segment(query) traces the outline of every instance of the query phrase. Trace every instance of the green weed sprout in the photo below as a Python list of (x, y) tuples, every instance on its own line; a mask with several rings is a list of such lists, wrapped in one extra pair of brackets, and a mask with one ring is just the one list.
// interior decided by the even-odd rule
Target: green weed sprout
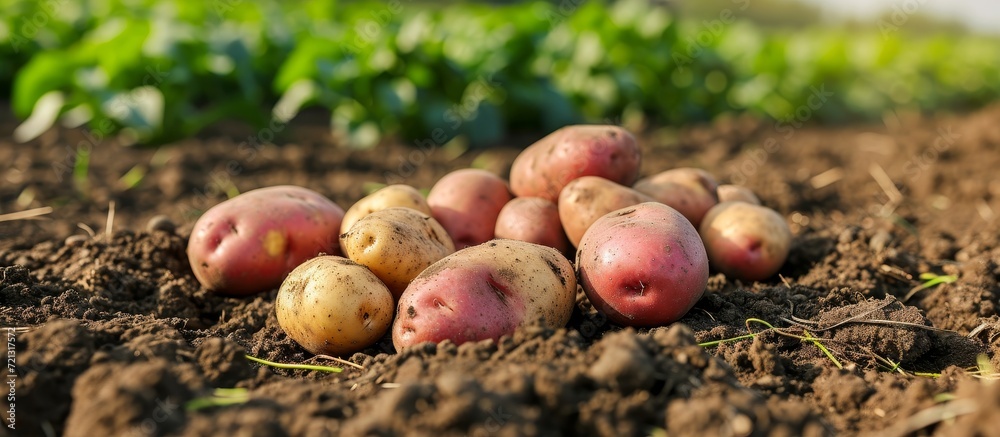
[(339, 373), (343, 371), (343, 368), (338, 367), (317, 365), (303, 364), (297, 364), (279, 363), (266, 360), (248, 355), (244, 355), (248, 360), (272, 367), (284, 369), (299, 370), (306, 370), (319, 371), (331, 373)]
[(247, 389), (243, 388), (218, 388), (213, 391), (212, 395), (203, 397), (196, 398), (184, 404), (187, 411), (195, 411), (207, 408), (218, 407), (241, 404), (246, 403), (249, 399), (249, 395)]

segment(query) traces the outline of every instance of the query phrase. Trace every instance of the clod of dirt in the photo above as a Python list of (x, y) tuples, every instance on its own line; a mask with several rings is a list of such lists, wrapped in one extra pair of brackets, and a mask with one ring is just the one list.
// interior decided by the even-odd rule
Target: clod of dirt
[(641, 389), (648, 389), (654, 381), (654, 370), (652, 365), (651, 358), (638, 342), (631, 329), (611, 334), (605, 337), (604, 342), (608, 343), (598, 360), (587, 369), (587, 375), (599, 384), (608, 385), (614, 388), (618, 388), (626, 393)]
[[(921, 306), (927, 308), (927, 316), (936, 326), (961, 332), (968, 332), (978, 327), (978, 320), (974, 317), (962, 316), (968, 314), (980, 317), (987, 317), (998, 314), (998, 307), (997, 303), (1000, 298), (1000, 293), (994, 291), (997, 286), (977, 286), (964, 283), (951, 283), (937, 286), (920, 301)], [(965, 277), (987, 277), (993, 274), (988, 271), (971, 274)]]
[(244, 358), (245, 354), (244, 348), (232, 340), (224, 338), (214, 337), (205, 340), (197, 347), (194, 353), (195, 360), (201, 369), (208, 384), (215, 387), (231, 387), (241, 380), (252, 376), (253, 372), (248, 360)]
[[(166, 317), (182, 317), (190, 320), (194, 328), (199, 324), (201, 312), (208, 306), (208, 299), (222, 300), (196, 293), (199, 287), (190, 272), (185, 253), (186, 241), (178, 236), (161, 232), (141, 233), (123, 231), (115, 234), (112, 239), (88, 240), (78, 247), (56, 246), (52, 243), (41, 243), (15, 259), (13, 267), (0, 267), (0, 279), (3, 283), (0, 293), (0, 304), (14, 308), (0, 315), (0, 321), (5, 325), (40, 324), (53, 317), (92, 320), (113, 319), (117, 313), (139, 314), (156, 313)], [(0, 264), (8, 262), (7, 257), (14, 254), (0, 253)]]
[(727, 437), (744, 436), (801, 436), (814, 437), (834, 435), (833, 429), (821, 420), (804, 404), (773, 397), (765, 399), (748, 390), (738, 390), (721, 392), (712, 390), (699, 390), (693, 397), (673, 400), (667, 409), (666, 430), (667, 435), (723, 436)]
[(72, 407), (66, 422), (65, 436), (70, 437), (78, 436), (85, 437), (100, 435), (165, 435), (180, 429), (185, 421), (185, 410), (183, 404), (204, 386), (193, 366), (184, 362), (179, 364), (157, 359), (153, 361), (139, 362), (129, 365), (115, 363), (94, 365), (78, 378), (72, 390)]
[(17, 416), (17, 427), (24, 429), (41, 429), (42, 424), (47, 423), (59, 430), (71, 405), (64, 401), (69, 398), (73, 382), (87, 368), (95, 351), (95, 337), (76, 321), (56, 320), (17, 336), (14, 343), (25, 349), (17, 351), (16, 362), (18, 377), (16, 382), (17, 402), (17, 410), (30, 413)]
[[(7, 307), (20, 307), (36, 305), (40, 302), (39, 294), (35, 288), (35, 283), (31, 278), (29, 270), (19, 265), (15, 265), (8, 267), (0, 267), (0, 305)], [(3, 326), (18, 326), (13, 321), (3, 320)]]
[(935, 435), (958, 437), (995, 436), (999, 434), (998, 429), (997, 412), (1000, 408), (1000, 384), (995, 381), (963, 380), (959, 385), (955, 395), (955, 400), (948, 402), (942, 409), (946, 411), (950, 410), (957, 417), (952, 420), (942, 420), (936, 423)]
[(735, 344), (724, 344), (719, 346), (718, 351), (722, 358), (733, 367), (742, 382), (752, 388), (766, 393), (785, 394), (790, 391), (789, 380), (786, 365), (787, 358), (781, 356), (776, 343), (787, 340), (787, 338), (772, 334), (764, 333), (757, 336), (750, 342), (739, 342)]
[[(872, 369), (862, 372), (857, 368), (838, 369), (827, 367), (813, 384), (815, 402), (818, 407), (826, 411), (836, 411), (841, 414), (828, 416), (832, 425), (837, 429), (858, 429), (863, 436), (900, 436), (900, 430), (910, 418), (924, 410), (942, 404), (936, 400), (938, 395), (954, 393), (954, 378), (964, 381), (968, 379), (961, 370), (955, 367), (942, 373), (941, 377), (936, 379), (915, 377), (897, 378), (897, 374)], [(887, 427), (886, 422), (893, 424)]]
[(189, 422), (184, 430), (184, 436), (191, 437), (239, 436), (244, 437), (283, 437), (291, 435), (316, 436), (334, 436), (339, 435), (336, 427), (323, 427), (322, 418), (316, 418), (311, 422), (305, 422), (315, 426), (305, 428), (305, 431), (289, 426), (284, 425), (278, 418), (277, 407), (271, 403), (262, 404), (251, 401), (246, 404), (224, 408), (214, 409), (213, 414), (191, 414), (187, 415)]
[(853, 356), (863, 357), (867, 355), (871, 359), (876, 359), (873, 355), (892, 360), (897, 363), (908, 363), (916, 361), (931, 348), (932, 340), (930, 331), (920, 328), (930, 324), (917, 308), (904, 305), (891, 296), (882, 301), (870, 299), (853, 305), (839, 307), (820, 313), (817, 332), (827, 331), (832, 333), (833, 342), (826, 346), (834, 349), (847, 351)]
[(823, 374), (813, 382), (816, 400), (820, 408), (833, 411), (852, 412), (835, 418), (836, 421), (843, 421), (835, 424), (839, 430), (847, 427), (849, 422), (855, 422), (860, 420), (860, 410), (858, 406), (863, 404), (871, 396), (875, 393), (875, 389), (867, 383), (865, 379), (849, 370), (825, 368)]

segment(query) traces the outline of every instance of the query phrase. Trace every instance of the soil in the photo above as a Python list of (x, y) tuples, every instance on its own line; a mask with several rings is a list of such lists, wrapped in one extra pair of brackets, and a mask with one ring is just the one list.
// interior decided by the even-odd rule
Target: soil
[[(388, 338), (346, 359), (353, 363), (338, 374), (264, 367), (246, 360), (244, 354), (286, 363), (336, 364), (305, 352), (277, 327), (273, 306), (276, 291), (246, 298), (222, 297), (202, 290), (187, 264), (185, 245), (196, 216), (231, 192), (290, 183), (314, 189), (347, 207), (375, 183), (408, 183), (423, 189), (451, 170), (474, 165), (505, 174), (518, 151), (541, 135), (525, 135), (490, 149), (418, 148), (393, 140), (372, 151), (338, 147), (321, 115), (306, 114), (291, 125), (259, 133), (237, 125), (220, 127), (201, 136), (157, 149), (136, 148), (77, 129), (56, 128), (27, 145), (15, 145), (8, 134), (16, 124), (10, 113), (0, 114), (0, 214), (51, 205), (53, 213), (37, 218), (0, 222), (0, 321), (15, 349), (15, 426), (0, 428), (0, 435), (133, 435), (236, 436), (406, 435), (451, 436), (593, 435), (782, 435), (999, 435), (1000, 384), (993, 382), (1000, 367), (1000, 187), (1000, 106), (965, 115), (889, 114), (884, 124), (829, 127), (777, 125), (747, 117), (726, 118), (705, 126), (642, 129), (643, 175), (678, 166), (703, 167), (723, 180), (747, 185), (788, 220), (795, 236), (792, 252), (780, 274), (764, 282), (744, 283), (713, 274), (706, 294), (689, 314), (672, 326), (638, 330), (616, 326), (594, 311), (582, 292), (568, 328), (554, 331), (530, 326), (495, 342), (425, 345), (396, 353)], [(209, 397), (216, 388), (246, 388), (248, 402), (198, 408), (189, 402)], [(920, 289), (926, 272), (955, 276), (955, 281)], [(73, 162), (89, 150), (89, 170), (74, 177)], [(123, 176), (134, 168), (145, 174), (133, 188)], [(115, 204), (112, 236), (104, 235), (111, 201)], [(3, 420), (9, 425), (8, 402), (3, 402)]]

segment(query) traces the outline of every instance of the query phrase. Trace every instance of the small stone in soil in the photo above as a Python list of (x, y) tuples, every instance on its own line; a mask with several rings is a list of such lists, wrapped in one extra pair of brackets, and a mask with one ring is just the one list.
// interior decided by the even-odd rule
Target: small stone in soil
[(165, 215), (158, 215), (153, 217), (147, 222), (146, 229), (151, 232), (156, 231), (161, 231), (169, 233), (173, 233), (176, 229), (176, 225), (172, 222), (170, 218)]

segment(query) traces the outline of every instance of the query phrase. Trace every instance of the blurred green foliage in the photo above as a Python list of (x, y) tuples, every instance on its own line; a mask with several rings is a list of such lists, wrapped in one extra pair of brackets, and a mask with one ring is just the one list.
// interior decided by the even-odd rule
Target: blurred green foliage
[(202, 2), (179, 0), (7, 0), (0, 8), (0, 98), (9, 98), (16, 116), (33, 119), (21, 135), (27, 138), (60, 117), (69, 124), (87, 123), (103, 135), (125, 129), (142, 142), (155, 143), (189, 136), (220, 119), (239, 119), (262, 127), (284, 122), (304, 107), (319, 106), (330, 110), (332, 129), (356, 146), (373, 145), (387, 132), (410, 139), (429, 138), (440, 144), (462, 134), (475, 144), (488, 144), (513, 131), (549, 131), (574, 122), (620, 120), (623, 114), (641, 114), (661, 123), (675, 124), (707, 120), (730, 111), (749, 111), (779, 119), (838, 121), (876, 118), (889, 109), (901, 107), (925, 110), (974, 108), (997, 98), (1000, 56), (995, 39), (970, 35), (913, 36), (892, 28), (763, 30), (743, 18), (750, 2), (733, 0), (714, 17), (684, 20), (652, 0), (530, 2), (500, 7), (464, 3), (445, 7), (417, 6), (408, 0), (378, 2), (209, 0)]

